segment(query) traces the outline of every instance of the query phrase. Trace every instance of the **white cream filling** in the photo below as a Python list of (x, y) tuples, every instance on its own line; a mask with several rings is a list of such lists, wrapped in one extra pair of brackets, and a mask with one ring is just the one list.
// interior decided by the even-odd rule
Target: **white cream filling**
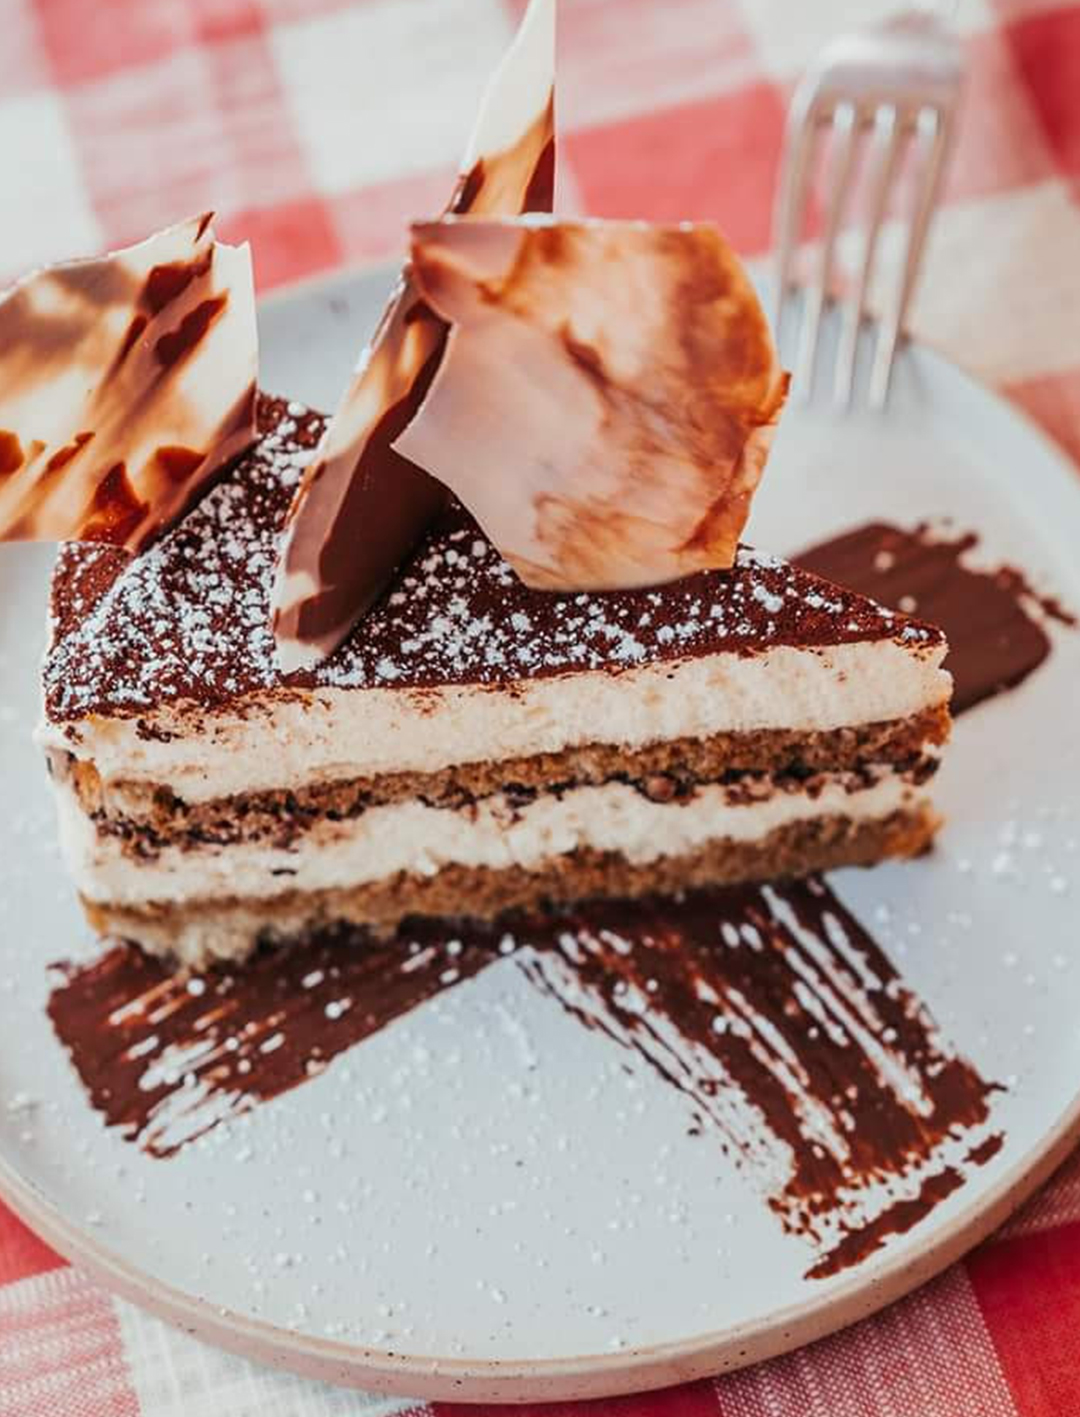
[[(454, 764), (554, 752), (597, 741), (635, 747), (666, 739), (769, 729), (819, 731), (904, 717), (948, 700), (952, 680), (940, 667), (945, 649), (884, 640), (815, 649), (775, 648), (757, 655), (724, 654), (627, 669), (619, 673), (579, 673), (496, 686), (446, 686), (425, 690), (387, 689), (298, 691), (290, 698), (249, 697), (241, 713), (186, 712), (167, 706), (136, 719), (90, 718), (67, 727), (45, 724), (38, 735), (43, 744), (94, 762), (103, 779), (163, 783), (188, 802), (391, 772), (435, 772)], [(176, 734), (165, 742), (151, 734)]]
[(687, 802), (657, 803), (621, 782), (575, 788), (560, 795), (542, 794), (524, 807), (513, 808), (500, 793), (462, 809), (435, 808), (413, 800), (372, 808), (351, 821), (319, 823), (288, 850), (256, 842), (219, 847), (165, 848), (155, 860), (132, 862), (115, 837), (100, 836), (66, 784), (58, 784), (61, 844), (78, 887), (88, 898), (117, 905), (135, 905), (149, 901), (183, 902), (224, 897), (270, 897), (287, 892), (348, 888), (406, 873), (427, 877), (450, 865), (503, 869), (514, 866), (534, 869), (552, 857), (582, 848), (618, 852), (636, 864), (691, 852), (714, 840), (751, 841), (789, 823), (838, 813), (856, 821), (877, 819), (918, 802), (922, 794), (898, 775), (888, 772), (871, 786), (850, 792), (842, 779), (832, 779), (813, 797), (804, 791), (780, 791), (748, 804), (732, 797), (730, 790), (718, 784), (703, 785)]

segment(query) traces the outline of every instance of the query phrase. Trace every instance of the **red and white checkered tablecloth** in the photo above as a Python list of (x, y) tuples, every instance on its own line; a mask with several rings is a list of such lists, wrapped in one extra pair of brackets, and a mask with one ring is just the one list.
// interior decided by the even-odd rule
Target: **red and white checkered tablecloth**
[[(485, 78), (499, 57), (523, 0), (0, 0), (0, 278), (46, 260), (124, 244), (182, 215), (215, 206), (224, 236), (252, 239), (260, 288), (400, 250), (404, 220), (442, 205)], [(1016, 399), (1071, 451), (1080, 455), (1080, 5), (1032, 0), (959, 0), (970, 78), (964, 129), (912, 324), (917, 331)], [(873, 0), (560, 0), (560, 112), (563, 203), (604, 215), (715, 218), (748, 258), (767, 254), (770, 206), (787, 95), (802, 63), (836, 29), (893, 7)], [(915, 1295), (850, 1330), (775, 1362), (688, 1389), (597, 1404), (595, 1413), (623, 1417), (1072, 1417), (1080, 1412), (1080, 1160), (1075, 1160), (1003, 1233)], [(62, 1262), (0, 1206), (0, 1417), (186, 1417), (376, 1413), (408, 1407), (271, 1373), (205, 1347), (112, 1298)]]

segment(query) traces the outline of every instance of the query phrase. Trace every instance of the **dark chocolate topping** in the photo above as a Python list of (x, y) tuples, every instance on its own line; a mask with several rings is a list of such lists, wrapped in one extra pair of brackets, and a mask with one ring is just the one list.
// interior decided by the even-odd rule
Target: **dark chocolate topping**
[(423, 689), (446, 684), (494, 685), (584, 670), (609, 671), (724, 652), (750, 654), (784, 645), (813, 647), (893, 638), (916, 649), (936, 649), (943, 641), (938, 629), (904, 618), (774, 558), (743, 548), (732, 571), (704, 572), (656, 589), (586, 594), (556, 594), (526, 589), (461, 508), (450, 506), (399, 572), (386, 594), (329, 660), (283, 677), (276, 665), (269, 615), (269, 592), (280, 532), (299, 473), (326, 425), (322, 415), (265, 395), (259, 402), (260, 440), (176, 529), (134, 562), (113, 548), (72, 544), (62, 547), (53, 581), (54, 638), (44, 668), (47, 712), (55, 722), (96, 714), (133, 716), (167, 703), (187, 702), (203, 710), (234, 706), (245, 695), (294, 687)]

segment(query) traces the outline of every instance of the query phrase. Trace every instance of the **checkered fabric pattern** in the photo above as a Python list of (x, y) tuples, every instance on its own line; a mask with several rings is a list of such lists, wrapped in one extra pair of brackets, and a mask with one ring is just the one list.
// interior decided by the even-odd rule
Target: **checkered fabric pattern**
[[(192, 211), (215, 207), (226, 238), (251, 238), (262, 290), (342, 264), (390, 256), (401, 247), (404, 220), (442, 205), (484, 80), (507, 42), (523, 0), (7, 0), (0, 1), (0, 276), (13, 276), (33, 263), (123, 244)], [(970, 78), (965, 123), (912, 323), (915, 331), (1012, 396), (1065, 445), (1080, 456), (1080, 5), (1031, 0), (959, 0)], [(715, 218), (751, 261), (767, 256), (770, 207), (787, 96), (800, 67), (833, 31), (894, 7), (886, 0), (560, 0), (561, 205), (604, 215)], [(1076, 1159), (1005, 1231), (934, 1282), (881, 1315), (781, 1360), (679, 1391), (595, 1404), (594, 1413), (617, 1417), (1063, 1417), (1080, 1412), (1080, 1168)], [(65, 1264), (0, 1207), (0, 1417), (92, 1417), (381, 1413), (409, 1407), (269, 1373), (204, 1347), (107, 1295)]]

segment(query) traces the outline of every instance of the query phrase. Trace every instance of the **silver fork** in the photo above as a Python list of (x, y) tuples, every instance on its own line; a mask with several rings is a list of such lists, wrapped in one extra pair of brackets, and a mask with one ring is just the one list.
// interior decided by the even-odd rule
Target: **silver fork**
[(812, 163), (826, 134), (832, 135), (823, 194), (824, 228), (814, 274), (804, 293), (793, 385), (806, 398), (810, 394), (820, 341), (822, 316), (828, 300), (837, 236), (850, 195), (859, 144), (867, 141), (867, 217), (857, 276), (843, 313), (834, 371), (834, 399), (844, 408), (850, 403), (859, 337), (884, 214), (905, 153), (910, 154), (914, 199), (903, 236), (900, 279), (881, 318), (867, 392), (869, 406), (880, 409), (886, 402), (894, 357), (914, 287), (953, 135), (962, 86), (962, 52), (958, 39), (941, 16), (924, 8), (897, 16), (878, 27), (845, 33), (828, 44), (800, 81), (790, 106), (774, 218), (777, 335), (794, 287), (793, 266), (804, 219)]

